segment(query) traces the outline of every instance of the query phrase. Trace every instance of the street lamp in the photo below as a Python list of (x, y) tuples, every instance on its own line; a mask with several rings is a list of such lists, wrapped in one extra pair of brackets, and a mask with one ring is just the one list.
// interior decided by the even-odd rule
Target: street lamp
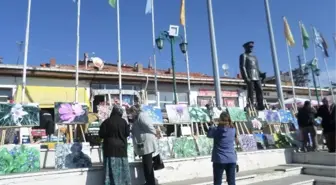
[[(181, 42), (179, 45), (182, 53), (185, 54), (187, 50), (187, 45), (188, 45), (180, 35), (179, 37), (177, 32), (176, 34), (176, 30), (173, 34), (171, 30), (168, 32), (169, 31), (164, 31), (160, 33), (158, 38), (154, 41), (156, 41), (157, 48), (160, 50), (162, 50), (164, 46), (164, 41), (168, 41), (170, 43), (171, 53), (171, 61), (173, 76), (173, 83), (174, 99), (174, 103), (177, 104), (176, 79), (175, 72), (175, 68), (174, 49), (174, 44), (176, 40), (180, 40)], [(173, 26), (173, 28), (176, 29), (176, 26)], [(170, 30), (172, 27), (172, 26), (170, 26)], [(178, 28), (177, 29), (178, 31)]]
[(320, 74), (320, 70), (317, 65), (317, 59), (315, 58), (309, 63), (308, 63), (306, 67), (311, 69), (313, 82), (315, 91), (315, 93), (317, 100), (319, 106), (319, 101), (320, 103), (319, 98), (317, 88), (315, 76), (316, 74), (317, 78)]
[(179, 44), (181, 52), (184, 54), (187, 52), (187, 46), (188, 44), (187, 43), (183, 41), (183, 42)]

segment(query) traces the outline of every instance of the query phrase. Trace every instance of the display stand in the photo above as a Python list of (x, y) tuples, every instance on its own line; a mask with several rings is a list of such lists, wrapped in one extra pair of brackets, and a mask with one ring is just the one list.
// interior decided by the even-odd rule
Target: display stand
[[(205, 123), (205, 125), (207, 129), (208, 131), (209, 129), (209, 124), (207, 123)], [(214, 122), (213, 124), (215, 124)], [(203, 128), (204, 130), (204, 127)]]
[(246, 122), (234, 122), (235, 127), (236, 127), (237, 132), (238, 136), (240, 134), (250, 134), (250, 132), (246, 125)]
[[(193, 132), (194, 134), (193, 123), (191, 122), (187, 123), (178, 123), (176, 124), (180, 125), (181, 136), (192, 136), (194, 135)], [(185, 125), (187, 126), (184, 126)], [(176, 136), (177, 138), (177, 135)]]
[[(66, 128), (66, 143), (72, 143), (74, 142), (73, 131), (74, 133), (73, 126), (74, 125), (63, 125), (61, 126), (66, 126), (67, 130)], [(85, 134), (83, 129), (82, 126), (83, 125), (80, 125), (74, 124), (75, 128), (77, 125), (77, 129), (79, 126), (81, 134), (83, 139), (83, 142), (86, 142)], [(58, 141), (59, 143), (60, 135), (60, 129), (58, 129)]]
[(1, 141), (0, 145), (4, 145), (5, 144), (6, 130), (7, 129), (3, 129), (2, 132), (1, 137)]
[[(279, 127), (282, 126), (277, 124), (279, 123), (270, 123), (272, 124), (267, 124), (268, 129), (270, 133), (271, 134), (277, 133), (276, 132), (278, 125)], [(267, 100), (264, 99), (265, 109), (266, 110), (271, 110), (271, 108), (270, 108), (268, 103)]]
[(249, 114), (250, 117), (254, 117), (258, 116), (258, 114), (254, 106), (251, 102), (252, 101), (248, 100), (249, 102), (248, 106), (248, 110), (247, 110)]
[[(7, 131), (8, 128), (26, 128), (28, 129), (28, 133), (27, 134), (29, 138), (31, 144), (32, 143), (33, 143), (34, 140), (32, 135), (31, 132), (32, 131), (31, 127), (6, 127), (7, 128), (2, 128), (1, 135), (0, 145), (3, 146), (1, 145), (5, 145), (5, 142)], [(19, 131), (18, 142), (18, 144), (22, 144), (22, 135), (21, 131)], [(11, 144), (13, 144), (12, 142)]]
[(270, 109), (269, 105), (266, 99), (264, 99), (263, 102), (265, 106), (265, 109), (268, 110)]
[[(203, 135), (207, 135), (205, 130), (204, 125), (208, 130), (209, 128), (209, 127), (207, 123), (195, 122), (197, 123), (193, 123), (195, 126), (196, 131), (193, 133), (197, 133), (195, 134), (196, 136)], [(201, 128), (201, 132), (200, 130)]]

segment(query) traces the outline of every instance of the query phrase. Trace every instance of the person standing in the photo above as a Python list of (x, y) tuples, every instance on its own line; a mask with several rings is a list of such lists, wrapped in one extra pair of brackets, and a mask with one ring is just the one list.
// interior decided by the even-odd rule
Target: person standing
[(219, 119), (219, 123), (217, 127), (213, 125), (210, 127), (207, 136), (214, 139), (212, 154), (213, 170), (213, 181), (214, 185), (222, 185), (222, 179), (224, 170), (225, 170), (226, 178), (228, 185), (235, 185), (236, 167), (237, 157), (234, 146), (235, 141), (237, 144), (236, 130), (233, 124), (230, 119), (228, 112), (222, 112)]
[(331, 119), (330, 124), (331, 124), (329, 128), (330, 128), (330, 129), (327, 135), (327, 143), (329, 143), (328, 149), (330, 153), (335, 153), (336, 143), (335, 137), (336, 131), (336, 110), (334, 102), (331, 106)]
[(153, 162), (153, 155), (157, 150), (157, 144), (156, 139), (158, 132), (154, 127), (152, 120), (147, 113), (142, 111), (140, 105), (136, 105), (131, 107), (131, 111), (133, 119), (132, 132), (132, 137), (134, 145), (134, 150), (136, 155), (140, 156), (142, 158), (143, 170), (146, 183), (145, 185), (155, 185), (155, 180)]
[(105, 171), (105, 185), (131, 185), (131, 181), (129, 165), (128, 161), (127, 148), (127, 138), (130, 134), (129, 126), (126, 121), (122, 118), (123, 112), (123, 108), (118, 105), (114, 105), (110, 117), (103, 122), (100, 127), (99, 135), (103, 140), (104, 169)]
[(317, 116), (322, 118), (322, 122), (321, 123), (323, 130), (323, 135), (326, 140), (329, 151), (330, 152), (333, 150), (331, 145), (329, 145), (333, 142), (329, 140), (333, 137), (329, 137), (328, 138), (328, 134), (331, 136), (332, 136), (331, 119), (331, 108), (327, 99), (325, 98), (324, 97), (322, 101), (323, 105), (321, 105), (317, 111)]
[(52, 135), (54, 134), (55, 126), (52, 115), (47, 111), (42, 111), (41, 109), (40, 114), (40, 124), (39, 128), (41, 129), (45, 129), (47, 137), (48, 142), (52, 141), (51, 140)]
[(312, 141), (312, 150), (315, 151), (317, 150), (317, 146), (316, 129), (315, 124), (316, 110), (311, 106), (311, 102), (309, 101), (305, 101), (304, 104), (304, 106), (299, 110), (298, 115), (298, 123), (301, 134), (303, 138), (301, 149), (303, 152), (307, 150), (307, 143), (310, 143), (309, 135), (309, 133)]

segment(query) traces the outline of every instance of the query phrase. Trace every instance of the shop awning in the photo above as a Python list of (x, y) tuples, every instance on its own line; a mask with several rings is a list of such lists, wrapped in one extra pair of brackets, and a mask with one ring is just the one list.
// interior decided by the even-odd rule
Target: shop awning
[[(61, 87), (39, 86), (28, 86), (27, 85), (25, 94), (24, 103), (38, 103), (40, 108), (53, 108), (55, 102), (74, 102), (75, 100), (75, 88), (73, 87)], [(90, 105), (89, 96), (85, 88), (78, 88), (78, 102), (80, 103), (84, 103), (89, 106)], [(21, 102), (21, 95), (22, 93), (21, 86), (19, 86), (15, 94), (15, 102)]]

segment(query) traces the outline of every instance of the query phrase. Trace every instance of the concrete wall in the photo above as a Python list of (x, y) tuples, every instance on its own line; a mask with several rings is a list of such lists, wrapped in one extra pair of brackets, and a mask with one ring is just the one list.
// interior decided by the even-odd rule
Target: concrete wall
[[(76, 169), (62, 170), (58, 171), (51, 169), (50, 170), (44, 169), (37, 173), (28, 173), (24, 174), (0, 176), (0, 185), (47, 185), (58, 185), (62, 184), (67, 185), (99, 185), (103, 184), (104, 173), (102, 166), (97, 166), (90, 169)], [(210, 156), (204, 156), (206, 157), (201, 157), (178, 159), (168, 160), (164, 161), (165, 165), (165, 169), (155, 172), (155, 176), (158, 182), (162, 183), (178, 181), (202, 177), (208, 177), (212, 176), (212, 165)], [(283, 164), (287, 164), (292, 162), (292, 149), (276, 149), (274, 150), (263, 150), (252, 152), (238, 152), (238, 163), (240, 167), (240, 171), (244, 171), (277, 166)], [(132, 184), (138, 185), (139, 184), (144, 184), (144, 180), (142, 170), (142, 164), (138, 162), (130, 162), (130, 168), (132, 179)], [(55, 160), (51, 151), (48, 155), (50, 157), (46, 161), (50, 167), (54, 164), (50, 161)], [(99, 161), (99, 155), (92, 153), (92, 161)], [(45, 154), (40, 156), (43, 162), (46, 153), (42, 151)], [(92, 152), (99, 152), (97, 150)]]

